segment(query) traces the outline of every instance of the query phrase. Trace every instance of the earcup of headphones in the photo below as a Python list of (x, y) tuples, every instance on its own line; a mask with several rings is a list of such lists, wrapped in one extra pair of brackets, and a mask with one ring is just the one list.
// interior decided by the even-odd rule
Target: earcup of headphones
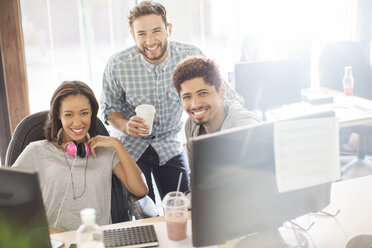
[(81, 143), (77, 144), (74, 140), (73, 142), (69, 142), (66, 146), (66, 150), (69, 155), (73, 157), (78, 156), (82, 158), (83, 158), (89, 155), (89, 146), (85, 143)]
[(85, 143), (81, 143), (77, 144), (77, 155), (82, 158), (86, 157), (87, 155), (88, 157), (89, 151), (89, 146)]

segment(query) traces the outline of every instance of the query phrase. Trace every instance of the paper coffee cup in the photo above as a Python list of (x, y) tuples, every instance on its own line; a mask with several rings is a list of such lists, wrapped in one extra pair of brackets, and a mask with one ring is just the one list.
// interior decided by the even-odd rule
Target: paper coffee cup
[(137, 116), (138, 116), (144, 119), (145, 121), (144, 123), (150, 127), (149, 134), (144, 134), (142, 135), (146, 136), (152, 133), (152, 129), (154, 117), (156, 111), (154, 106), (149, 104), (143, 104), (138, 106), (137, 106), (135, 110)]

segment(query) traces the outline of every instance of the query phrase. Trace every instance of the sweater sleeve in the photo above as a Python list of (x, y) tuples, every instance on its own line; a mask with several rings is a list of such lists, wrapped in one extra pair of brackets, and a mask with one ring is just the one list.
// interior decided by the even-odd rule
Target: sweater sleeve
[(37, 171), (38, 167), (38, 151), (36, 143), (32, 142), (22, 151), (22, 152), (12, 166), (12, 167), (16, 167), (18, 168), (27, 170), (32, 172)]
[(185, 124), (185, 134), (187, 143), (186, 147), (187, 145), (187, 151), (188, 161), (190, 161), (191, 155), (191, 149), (189, 140), (192, 136), (192, 120), (189, 118), (188, 118)]

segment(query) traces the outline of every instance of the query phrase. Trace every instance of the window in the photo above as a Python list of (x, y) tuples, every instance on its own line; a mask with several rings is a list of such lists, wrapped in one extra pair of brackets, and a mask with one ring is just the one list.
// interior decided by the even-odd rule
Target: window
[[(297, 53), (310, 53), (313, 57), (313, 74), (316, 79), (316, 67), (317, 55), (324, 44), (329, 41), (346, 39), (355, 40), (356, 13), (356, 0), (242, 0), (223, 1), (215, 0), (162, 0), (161, 2), (167, 9), (169, 21), (174, 24), (171, 39), (191, 43), (201, 48), (207, 56), (216, 59), (226, 80), (228, 72), (233, 70), (234, 64), (242, 59), (244, 54), (248, 55), (247, 59), (265, 59), (287, 57)], [(26, 1), (21, 0), (21, 8), (31, 112), (41, 111), (49, 108), (49, 100), (57, 85), (66, 80), (80, 80), (90, 84), (99, 99), (103, 71), (109, 56), (134, 44), (130, 35), (126, 17), (129, 11), (135, 4), (136, 0), (67, 0), (63, 1), (43, 0)], [(243, 49), (243, 43), (249, 44), (248, 48)]]
[(103, 71), (109, 56), (129, 46), (130, 40), (126, 16), (128, 12), (134, 5), (134, 1), (122, 0), (67, 0), (63, 1), (43, 0), (28, 1), (21, 0), (21, 11), (24, 37), (25, 51), (29, 90), (31, 113), (42, 110), (49, 109), (49, 102), (53, 92), (60, 83), (65, 80), (80, 80), (90, 85), (95, 92), (97, 98), (99, 98)]

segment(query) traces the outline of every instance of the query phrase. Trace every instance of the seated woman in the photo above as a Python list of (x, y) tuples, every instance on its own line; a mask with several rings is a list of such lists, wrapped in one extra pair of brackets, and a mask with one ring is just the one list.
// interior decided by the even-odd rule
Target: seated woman
[(147, 195), (148, 189), (141, 171), (118, 138), (95, 135), (98, 104), (93, 92), (85, 83), (77, 81), (65, 81), (55, 90), (50, 103), (50, 114), (44, 129), (46, 140), (33, 142), (28, 145), (18, 158), (13, 166), (38, 172), (43, 198), (49, 224), (52, 227), (64, 230), (76, 230), (81, 223), (80, 212), (83, 208), (94, 208), (96, 212), (96, 222), (100, 225), (105, 225), (110, 223), (111, 184), (112, 172), (120, 179), (123, 184), (133, 195), (140, 197)]

